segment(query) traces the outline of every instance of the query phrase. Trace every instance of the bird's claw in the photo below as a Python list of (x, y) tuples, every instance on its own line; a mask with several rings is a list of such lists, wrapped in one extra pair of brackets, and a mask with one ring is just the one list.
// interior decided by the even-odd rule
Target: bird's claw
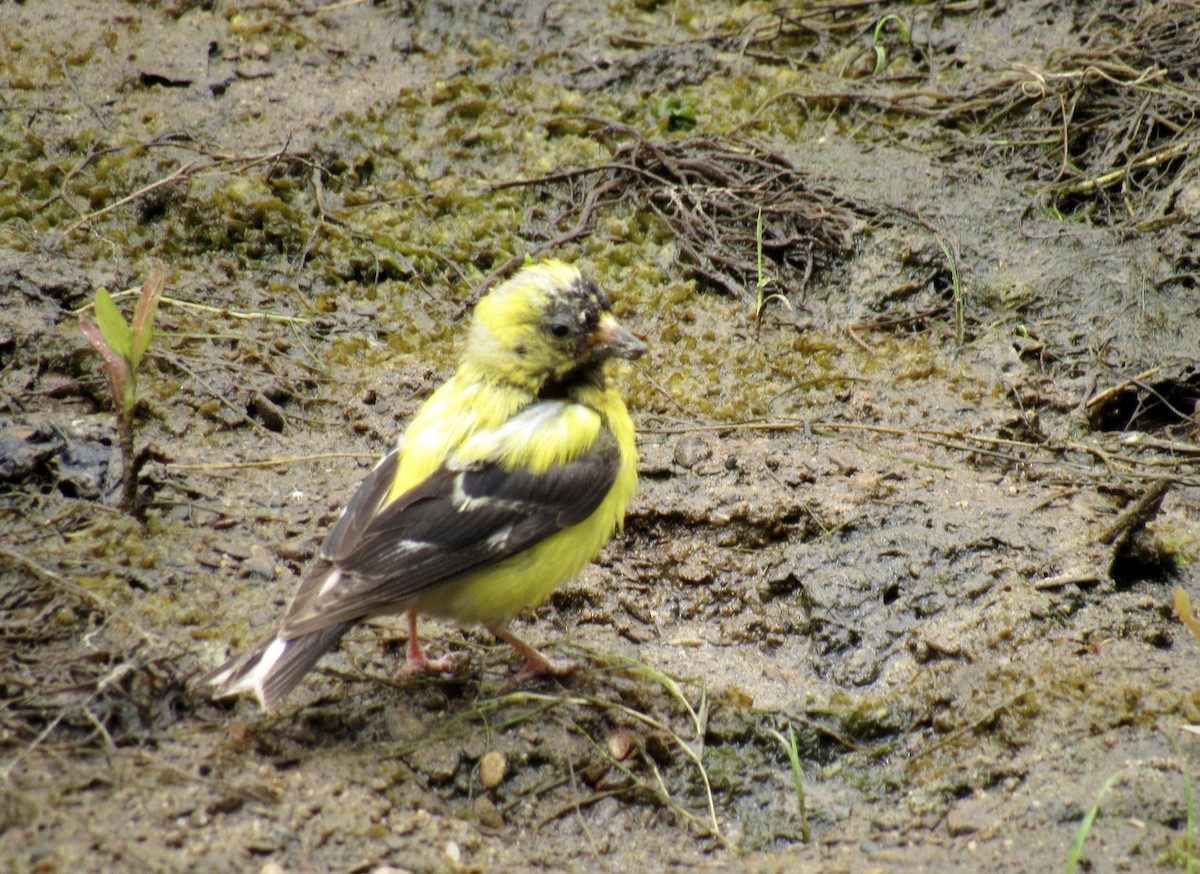
[(455, 674), (469, 663), (468, 652), (454, 651), (437, 658), (430, 658), (422, 652), (417, 656), (410, 655), (403, 666), (397, 671), (396, 681), (405, 681), (427, 673)]
[(541, 676), (564, 677), (579, 670), (580, 666), (577, 662), (567, 659), (554, 659), (537, 652), (537, 658), (529, 657), (524, 667), (507, 681), (501, 689), (501, 694), (507, 694), (516, 690), (532, 679)]

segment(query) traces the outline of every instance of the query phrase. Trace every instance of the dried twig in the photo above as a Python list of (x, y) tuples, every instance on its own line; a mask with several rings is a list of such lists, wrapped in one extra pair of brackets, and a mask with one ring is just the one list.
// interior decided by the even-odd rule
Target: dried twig
[[(231, 168), (231, 172), (240, 173), (264, 163), (270, 163), (273, 168), (286, 153), (290, 143), (290, 137), (279, 150), (259, 155), (239, 156), (220, 154), (203, 154), (181, 165), (163, 177), (147, 184), (110, 204), (80, 216), (78, 220), (59, 233), (56, 240), (60, 243), (78, 230), (88, 227), (95, 221), (112, 212), (137, 201), (156, 190), (208, 171)], [(61, 199), (78, 212), (67, 197), (65, 189), (67, 181), (103, 152), (98, 152), (90, 155), (76, 168), (71, 171), (55, 199)]]
[[(783, 156), (745, 141), (711, 136), (664, 142), (650, 139), (628, 125), (584, 116), (596, 136), (609, 145), (613, 159), (593, 167), (560, 170), (535, 178), (502, 182), (492, 188), (531, 186), (556, 195), (568, 205), (550, 220), (529, 226), (527, 235), (535, 238), (533, 253), (577, 239), (591, 232), (599, 213), (628, 202), (657, 215), (675, 236), (678, 262), (704, 283), (741, 299), (754, 286), (758, 271), (758, 216), (762, 214), (762, 254), (773, 263), (769, 274), (783, 289), (801, 295), (814, 270), (825, 268), (849, 251), (853, 234), (869, 210), (813, 182)], [(501, 265), (473, 295), (473, 300), (520, 261), (523, 254)], [(583, 179), (591, 179), (587, 187), (574, 184)]]

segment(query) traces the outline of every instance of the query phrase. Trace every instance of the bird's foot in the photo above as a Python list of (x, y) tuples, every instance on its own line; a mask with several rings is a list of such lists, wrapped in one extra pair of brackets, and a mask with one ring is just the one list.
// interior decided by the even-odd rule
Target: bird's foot
[(535, 648), (506, 630), (493, 628), (489, 626), (489, 630), (497, 637), (507, 642), (526, 658), (526, 664), (519, 672), (507, 681), (501, 690), (501, 694), (506, 694), (518, 688), (531, 679), (546, 675), (559, 677), (568, 675), (580, 669), (578, 663), (568, 659), (555, 659), (545, 655)]
[(451, 652), (437, 658), (429, 658), (424, 651), (420, 650), (417, 654), (410, 652), (406, 661), (396, 674), (396, 681), (402, 682), (427, 673), (455, 674), (468, 663), (469, 659), (468, 653), (459, 651)]
[(437, 658), (430, 658), (420, 643), (417, 626), (417, 614), (415, 609), (410, 609), (405, 613), (409, 631), (406, 662), (399, 670), (396, 676), (396, 682), (402, 682), (427, 673), (436, 673), (455, 674), (469, 663), (469, 657), (466, 652), (452, 652)]
[(534, 659), (528, 659), (525, 666), (505, 683), (501, 690), (501, 694), (506, 694), (519, 688), (530, 680), (540, 676), (550, 676), (559, 677), (566, 676), (579, 670), (580, 666), (577, 662), (567, 659), (552, 659), (538, 652), (538, 657)]

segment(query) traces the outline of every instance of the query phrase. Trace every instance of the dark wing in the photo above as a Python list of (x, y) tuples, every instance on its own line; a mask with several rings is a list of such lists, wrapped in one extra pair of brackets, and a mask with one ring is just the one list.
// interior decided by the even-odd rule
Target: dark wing
[(317, 595), (337, 562), (352, 553), (385, 500), (395, 475), (399, 459), (399, 450), (395, 449), (380, 460), (355, 492), (322, 543), (318, 557), (306, 571), (289, 606), (288, 616), (304, 612), (306, 607)]
[[(599, 506), (615, 481), (620, 463), (617, 442), (605, 427), (591, 449), (572, 461), (535, 474), (523, 470), (507, 471), (495, 464), (480, 464), (458, 469), (444, 467), (374, 515), (365, 525), (352, 520), (336, 543), (341, 552), (322, 561), (306, 575), (280, 632), (289, 638), (389, 610), (410, 597), (430, 587), (503, 560), (561, 530), (586, 520)], [(358, 493), (338, 524), (351, 515)], [(338, 532), (337, 526), (327, 539), (327, 547)], [(360, 534), (354, 541), (345, 535)], [(369, 491), (366, 482), (359, 493)]]
[(321, 557), (333, 561), (338, 561), (352, 551), (385, 500), (394, 479), (399, 460), (399, 449), (394, 449), (377, 463), (372, 471), (356, 491), (323, 542), (320, 552)]

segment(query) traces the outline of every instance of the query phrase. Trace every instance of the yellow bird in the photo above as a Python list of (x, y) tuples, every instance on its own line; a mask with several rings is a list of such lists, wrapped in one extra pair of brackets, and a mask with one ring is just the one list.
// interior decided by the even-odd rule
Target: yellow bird
[(455, 374), (426, 401), (397, 443), (360, 485), (324, 541), (317, 559), (305, 574), (278, 628), (254, 648), (201, 679), (219, 697), (251, 692), (265, 711), (274, 708), (353, 625), (369, 617), (406, 611), (409, 627), (408, 657), (400, 675), (453, 670), (462, 654), (429, 658), (418, 641), (417, 616), (421, 613), (484, 626), (523, 654), (527, 664), (514, 683), (539, 674), (567, 674), (575, 665), (549, 658), (507, 630), (508, 621), (525, 608), (537, 604), (589, 564), (622, 521), (637, 481), (634, 427), (621, 396), (606, 378), (604, 363), (612, 358), (636, 359), (647, 351), (645, 344), (616, 321), (606, 292), (572, 266), (555, 259), (526, 267), (482, 299), (476, 307), (464, 351)]

